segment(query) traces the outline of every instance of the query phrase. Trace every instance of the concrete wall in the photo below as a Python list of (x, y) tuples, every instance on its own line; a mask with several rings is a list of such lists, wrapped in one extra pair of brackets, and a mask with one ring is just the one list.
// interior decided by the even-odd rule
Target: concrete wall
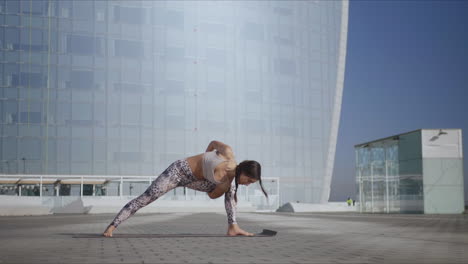
[(464, 212), (464, 194), (463, 169), (462, 132), (460, 129), (444, 129), (442, 130), (435, 130), (422, 130), (423, 181), (424, 187), (424, 213), (431, 214), (458, 214)]
[(276, 212), (293, 212), (297, 213), (306, 212), (356, 212), (359, 208), (357, 203), (355, 206), (348, 206), (346, 202), (331, 202), (323, 204), (300, 203), (289, 202), (283, 205)]
[[(7, 196), (2, 196), (0, 200), (0, 216), (27, 215), (36, 215), (59, 214), (73, 213), (86, 214), (113, 213), (117, 214), (124, 205), (134, 197), (122, 197), (122, 200), (118, 197), (57, 197), (29, 197)], [(216, 199), (205, 201), (178, 201), (164, 200), (156, 201), (139, 210), (138, 213), (178, 212), (225, 212), (224, 199)], [(254, 212), (255, 208), (248, 202), (240, 200), (237, 207), (237, 212)]]

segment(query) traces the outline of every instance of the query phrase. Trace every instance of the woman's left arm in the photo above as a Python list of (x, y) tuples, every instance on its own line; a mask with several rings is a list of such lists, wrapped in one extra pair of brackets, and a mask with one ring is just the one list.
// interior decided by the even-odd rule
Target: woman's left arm
[(227, 235), (232, 236), (240, 235), (249, 236), (253, 236), (254, 234), (245, 231), (240, 228), (237, 223), (236, 218), (236, 210), (237, 204), (234, 198), (235, 189), (235, 185), (231, 184), (229, 191), (225, 193), (225, 207), (227, 215), (229, 228), (228, 226), (228, 228)]

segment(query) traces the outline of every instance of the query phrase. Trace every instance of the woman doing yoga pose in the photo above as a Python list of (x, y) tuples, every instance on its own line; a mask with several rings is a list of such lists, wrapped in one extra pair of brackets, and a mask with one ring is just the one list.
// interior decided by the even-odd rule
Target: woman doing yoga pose
[(154, 201), (170, 190), (179, 187), (185, 187), (199, 191), (206, 192), (210, 198), (215, 199), (225, 194), (225, 205), (228, 221), (228, 226), (227, 235), (232, 236), (240, 235), (251, 236), (254, 234), (245, 231), (240, 228), (236, 221), (237, 190), (239, 184), (248, 186), (250, 184), (259, 181), (263, 193), (268, 197), (263, 187), (261, 179), (261, 167), (258, 162), (251, 160), (247, 160), (237, 164), (231, 147), (219, 141), (211, 141), (204, 153), (175, 161), (154, 180), (144, 193), (127, 203), (120, 211), (102, 234), (107, 237), (112, 237), (112, 232), (124, 221), (134, 214), (140, 209)]

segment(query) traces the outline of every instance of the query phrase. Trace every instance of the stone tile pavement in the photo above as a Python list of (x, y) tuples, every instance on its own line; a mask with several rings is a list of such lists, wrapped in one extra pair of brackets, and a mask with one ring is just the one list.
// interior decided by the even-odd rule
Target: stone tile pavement
[[(114, 214), (88, 215), (60, 215), (13, 217), (0, 217), (0, 263), (468, 263), (468, 215), (378, 215), (351, 213), (238, 213), (238, 221), (241, 227), (248, 231), (258, 233), (264, 228), (279, 231), (276, 237), (214, 237), (156, 238), (73, 238), (72, 233), (101, 233), (113, 218)], [(194, 233), (201, 234), (224, 234), (226, 230), (226, 215), (216, 213), (176, 213), (142, 214), (138, 213), (119, 226), (115, 233), (168, 234)]]

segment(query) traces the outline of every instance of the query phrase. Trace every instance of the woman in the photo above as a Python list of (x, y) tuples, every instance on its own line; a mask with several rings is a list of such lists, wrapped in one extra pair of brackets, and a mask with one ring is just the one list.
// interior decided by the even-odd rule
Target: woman
[[(173, 162), (165, 171), (154, 180), (144, 193), (127, 203), (121, 210), (107, 228), (103, 234), (106, 237), (111, 237), (114, 230), (121, 223), (134, 214), (138, 210), (154, 201), (170, 190), (181, 186), (208, 193), (209, 198), (215, 199), (225, 194), (225, 208), (227, 213), (228, 223), (227, 235), (232, 236), (240, 235), (249, 236), (253, 236), (253, 234), (245, 231), (240, 228), (236, 221), (237, 190), (239, 184), (246, 185), (259, 181), (262, 190), (266, 197), (268, 196), (263, 187), (261, 180), (261, 167), (259, 163), (255, 161), (249, 160), (244, 161), (237, 165), (231, 147), (219, 141), (212, 141), (208, 146), (205, 153), (200, 154)], [(235, 178), (235, 184), (231, 183)]]

